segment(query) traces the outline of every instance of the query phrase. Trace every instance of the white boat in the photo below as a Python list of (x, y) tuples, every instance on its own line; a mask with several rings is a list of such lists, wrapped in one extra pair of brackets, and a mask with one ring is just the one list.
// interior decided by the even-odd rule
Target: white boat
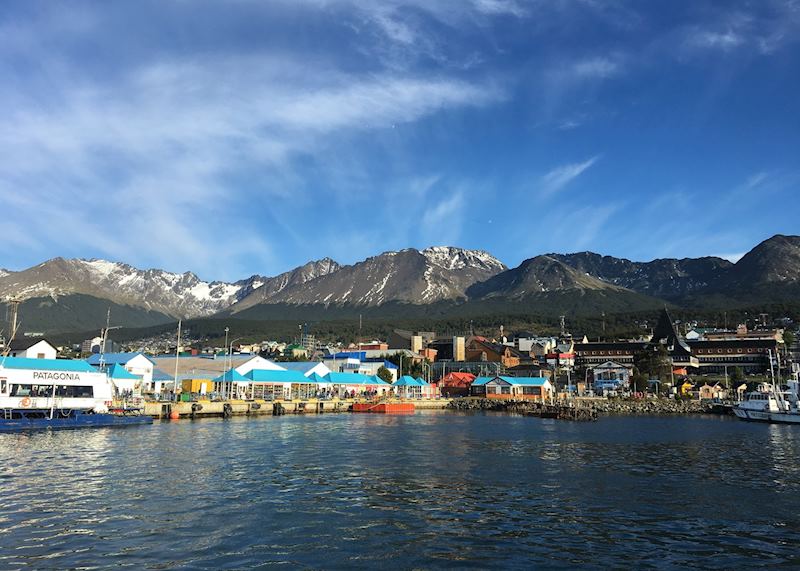
[(745, 400), (734, 406), (733, 411), (736, 416), (743, 420), (787, 424), (800, 424), (800, 384), (796, 381), (790, 381), (784, 390), (780, 390), (775, 384), (762, 384), (759, 389), (746, 395)]
[(112, 403), (112, 385), (106, 374), (98, 371), (83, 361), (0, 357), (0, 432), (13, 432), (22, 430), (122, 426), (151, 423), (151, 417), (110, 414), (108, 408)]

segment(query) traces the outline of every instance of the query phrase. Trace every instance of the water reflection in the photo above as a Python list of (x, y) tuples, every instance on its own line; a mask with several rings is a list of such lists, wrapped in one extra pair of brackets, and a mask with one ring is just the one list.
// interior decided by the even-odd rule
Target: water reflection
[(0, 436), (0, 478), (6, 496), (0, 516), (0, 568), (107, 566), (114, 564), (155, 568), (184, 567), (214, 569), (273, 564), (326, 567), (433, 567), (606, 566), (647, 565), (732, 568), (767, 561), (788, 566), (800, 564), (794, 548), (798, 534), (800, 427), (761, 426), (715, 418), (614, 418), (583, 424), (492, 414), (420, 414), (412, 416), (346, 415), (219, 420), (157, 424), (152, 427)]

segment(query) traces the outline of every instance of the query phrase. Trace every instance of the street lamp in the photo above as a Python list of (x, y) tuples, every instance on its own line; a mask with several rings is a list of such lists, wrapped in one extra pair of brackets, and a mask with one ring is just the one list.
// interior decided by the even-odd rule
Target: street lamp
[[(244, 338), (242, 337), (232, 339), (228, 348), (228, 363), (227, 370), (229, 373), (232, 368), (232, 347), (235, 342)], [(233, 393), (233, 381), (231, 377), (230, 382), (230, 396), (232, 399)]]

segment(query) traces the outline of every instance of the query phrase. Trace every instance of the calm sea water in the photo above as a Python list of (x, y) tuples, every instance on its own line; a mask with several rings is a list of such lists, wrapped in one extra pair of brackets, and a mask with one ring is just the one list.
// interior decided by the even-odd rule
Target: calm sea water
[(800, 566), (800, 427), (757, 425), (719, 417), (641, 418), (604, 418), (595, 423), (574, 423), (499, 414), (440, 413), (408, 415), (337, 415), (172, 422), (139, 427), (0, 436), (0, 568), (79, 568), (224, 569), (281, 566), (293, 568), (398, 568), (665, 567), (740, 568), (750, 564)]

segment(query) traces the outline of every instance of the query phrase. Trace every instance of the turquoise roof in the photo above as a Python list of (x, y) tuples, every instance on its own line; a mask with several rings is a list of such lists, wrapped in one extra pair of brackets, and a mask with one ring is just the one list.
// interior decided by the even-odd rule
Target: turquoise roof
[(41, 359), (17, 357), (0, 358), (0, 368), (31, 370), (65, 371), (76, 372), (96, 372), (98, 371), (85, 361), (80, 360), (58, 359)]
[(409, 375), (405, 375), (399, 379), (392, 384), (392, 386), (427, 386), (426, 382), (420, 379), (416, 379)]
[(417, 380), (417, 381), (420, 385), (421, 386), (428, 386), (429, 384), (423, 378), (419, 377), (415, 379)]
[(141, 377), (133, 374), (126, 370), (121, 364), (115, 364), (106, 371), (107, 377), (117, 380), (141, 380)]
[(283, 370), (279, 371), (273, 370), (261, 370), (255, 369), (245, 374), (245, 380), (250, 380), (254, 382), (289, 383), (310, 383), (315, 382), (298, 371)]
[(244, 381), (245, 382), (251, 380), (237, 372), (236, 369), (230, 369), (214, 379), (213, 378), (213, 382), (228, 382), (235, 381), (240, 382)]
[(389, 385), (387, 383), (375, 375), (371, 376), (368, 376), (356, 373), (351, 373), (331, 372), (324, 377), (326, 383), (344, 385)]
[(484, 385), (488, 382), (494, 379), (496, 377), (477, 377), (471, 384), (471, 386), (482, 386)]

